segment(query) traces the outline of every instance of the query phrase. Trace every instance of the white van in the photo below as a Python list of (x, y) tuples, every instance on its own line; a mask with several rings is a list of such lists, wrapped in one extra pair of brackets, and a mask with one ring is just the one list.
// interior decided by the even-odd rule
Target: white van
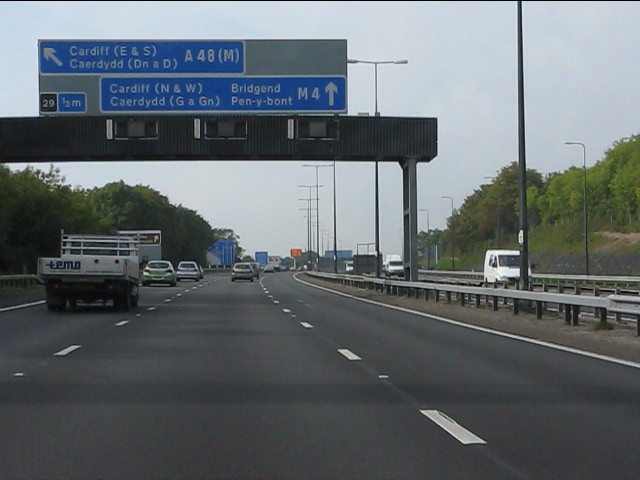
[(387, 276), (404, 276), (404, 266), (403, 261), (401, 256), (396, 254), (391, 254), (386, 256), (382, 266), (383, 273)]
[[(520, 254), (519, 250), (487, 250), (485, 255), (484, 266), (484, 281), (488, 284), (499, 282), (517, 283), (520, 278)], [(530, 278), (532, 275), (530, 266), (528, 270)]]

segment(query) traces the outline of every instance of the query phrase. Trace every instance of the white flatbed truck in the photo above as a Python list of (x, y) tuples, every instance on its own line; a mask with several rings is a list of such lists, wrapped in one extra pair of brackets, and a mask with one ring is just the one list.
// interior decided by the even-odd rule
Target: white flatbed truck
[(67, 306), (75, 308), (78, 302), (91, 303), (102, 301), (103, 305), (111, 301), (115, 310), (127, 311), (132, 307), (137, 307), (139, 299), (139, 285), (140, 271), (138, 253), (138, 240), (136, 236), (67, 234), (61, 232), (61, 257), (43, 257), (38, 259), (37, 276), (45, 286), (46, 294), (46, 303), (49, 311), (65, 311)]

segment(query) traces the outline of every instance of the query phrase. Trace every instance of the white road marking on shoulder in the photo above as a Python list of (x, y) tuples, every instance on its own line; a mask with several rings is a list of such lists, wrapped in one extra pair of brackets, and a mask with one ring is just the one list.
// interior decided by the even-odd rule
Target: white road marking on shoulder
[(72, 345), (54, 354), (54, 356), (65, 356), (82, 347), (80, 346), (82, 345)]
[(443, 413), (437, 410), (420, 410), (420, 412), (446, 431), (463, 444), (467, 445), (472, 444), (486, 444), (486, 441), (477, 436), (460, 425), (452, 419)]
[(35, 302), (7, 307), (2, 308), (0, 309), (0, 313), (2, 312), (15, 310), (18, 309), (25, 308), (38, 305), (44, 304), (47, 302), (44, 300)]
[(338, 349), (338, 352), (342, 354), (344, 356), (351, 361), (357, 361), (362, 359), (359, 356), (347, 349)]

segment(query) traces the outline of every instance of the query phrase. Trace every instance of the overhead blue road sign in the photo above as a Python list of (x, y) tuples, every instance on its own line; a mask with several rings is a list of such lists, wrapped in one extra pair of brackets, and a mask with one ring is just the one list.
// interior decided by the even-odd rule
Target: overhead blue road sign
[(245, 70), (245, 41), (93, 41), (89, 40), (77, 41), (55, 41), (39, 40), (39, 56), (40, 74), (62, 75), (151, 74), (243, 74)]
[(123, 77), (101, 77), (100, 84), (101, 112), (137, 113), (147, 112), (346, 112), (346, 76), (305, 76), (301, 77)]
[(231, 266), (235, 261), (235, 245), (234, 241), (230, 240), (220, 240), (211, 246), (210, 250), (220, 261), (222, 265), (227, 266)]

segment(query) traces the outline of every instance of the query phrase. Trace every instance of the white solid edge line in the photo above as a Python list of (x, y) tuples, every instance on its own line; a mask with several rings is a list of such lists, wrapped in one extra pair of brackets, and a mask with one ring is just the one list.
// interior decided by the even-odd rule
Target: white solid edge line
[(297, 281), (306, 285), (339, 295), (363, 302), (424, 317), (432, 318), (439, 321), (450, 324), (470, 329), (525, 342), (549, 348), (580, 355), (613, 363), (630, 367), (640, 369), (640, 363), (616, 358), (561, 345), (508, 333), (465, 323), (435, 315), (377, 302), (372, 300), (356, 297), (348, 294), (305, 282), (299, 279), (294, 274), (293, 278)]
[(452, 419), (441, 412), (437, 410), (420, 410), (420, 412), (431, 420), (454, 437), (464, 445), (475, 444), (487, 444), (484, 440), (474, 434), (460, 425)]
[(81, 348), (81, 345), (72, 345), (54, 354), (54, 356), (65, 356), (78, 349)]
[(13, 306), (0, 308), (0, 313), (3, 312), (10, 311), (23, 308), (45, 304), (46, 303), (45, 299), (40, 301), (30, 303), (17, 305)]
[(349, 360), (352, 361), (357, 361), (362, 359), (359, 356), (347, 349), (338, 349), (338, 352), (344, 356)]

